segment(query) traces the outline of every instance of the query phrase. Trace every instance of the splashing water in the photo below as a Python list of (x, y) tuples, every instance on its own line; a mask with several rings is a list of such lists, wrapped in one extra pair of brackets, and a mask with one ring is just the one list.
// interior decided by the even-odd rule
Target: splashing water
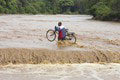
[(7, 65), (3, 67), (1, 65), (0, 70), (0, 80), (120, 80), (120, 64), (112, 64), (114, 63), (108, 64), (97, 64), (86, 63), (82, 64), (40, 64), (36, 65), (28, 64), (12, 65)]

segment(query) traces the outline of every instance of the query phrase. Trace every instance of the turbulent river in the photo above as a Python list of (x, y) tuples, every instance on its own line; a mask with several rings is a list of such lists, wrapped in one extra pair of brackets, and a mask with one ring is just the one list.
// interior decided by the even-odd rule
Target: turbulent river
[[(120, 27), (120, 23), (118, 22), (113, 22), (101, 21), (91, 20), (92, 16), (86, 15), (0, 15), (0, 80), (120, 80)], [(69, 29), (70, 32), (75, 32), (76, 34), (77, 39), (77, 43), (72, 45), (68, 42), (65, 42), (59, 46), (58, 47), (59, 42), (57, 42), (57, 40), (53, 42), (49, 42), (46, 38), (46, 31), (49, 29), (54, 29), (54, 26), (60, 21), (62, 21), (65, 28)]]
[(86, 63), (82, 63), (84, 64), (40, 64), (34, 65), (28, 64), (12, 65), (12, 64), (2, 67), (0, 67), (0, 80), (120, 80), (120, 64), (99, 64), (93, 63), (95, 64)]

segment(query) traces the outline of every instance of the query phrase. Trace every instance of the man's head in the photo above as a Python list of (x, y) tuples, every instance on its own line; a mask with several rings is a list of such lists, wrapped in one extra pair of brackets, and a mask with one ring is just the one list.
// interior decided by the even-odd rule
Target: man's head
[(62, 22), (58, 22), (58, 26), (62, 26)]

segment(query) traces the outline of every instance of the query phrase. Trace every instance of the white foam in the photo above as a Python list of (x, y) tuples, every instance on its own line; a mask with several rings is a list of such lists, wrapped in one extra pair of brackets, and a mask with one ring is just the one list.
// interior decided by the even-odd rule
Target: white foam
[[(46, 80), (72, 80), (70, 79), (79, 80), (107, 80), (105, 79), (111, 80), (116, 79), (114, 80), (119, 80), (120, 78), (120, 64), (112, 64), (114, 63), (108, 64), (97, 64), (86, 63), (82, 64), (41, 64), (35, 65), (29, 64), (13, 65), (8, 65), (0, 68), (0, 78), (1, 78), (0, 80), (3, 79), (12, 80), (16, 78), (16, 77), (20, 78), (16, 80), (22, 80), (20, 79), (27, 80), (30, 78), (32, 80), (36, 79), (37, 80), (43, 78)], [(10, 79), (6, 78), (6, 76), (12, 77)], [(20, 77), (25, 76), (27, 77), (22, 78)], [(33, 76), (37, 76), (35, 77), (33, 79)], [(2, 75), (2, 79), (1, 77)]]

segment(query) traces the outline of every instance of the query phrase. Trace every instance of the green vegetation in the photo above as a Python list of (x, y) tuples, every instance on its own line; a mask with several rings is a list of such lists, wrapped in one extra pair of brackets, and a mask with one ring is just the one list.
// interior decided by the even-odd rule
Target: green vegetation
[(0, 13), (3, 14), (88, 14), (93, 15), (95, 19), (106, 20), (120, 20), (120, 0), (0, 0)]
[(90, 7), (90, 9), (88, 11), (89, 14), (93, 15), (95, 19), (106, 20), (117, 20), (115, 21), (119, 20), (120, 22), (120, 0), (99, 0), (97, 3)]

